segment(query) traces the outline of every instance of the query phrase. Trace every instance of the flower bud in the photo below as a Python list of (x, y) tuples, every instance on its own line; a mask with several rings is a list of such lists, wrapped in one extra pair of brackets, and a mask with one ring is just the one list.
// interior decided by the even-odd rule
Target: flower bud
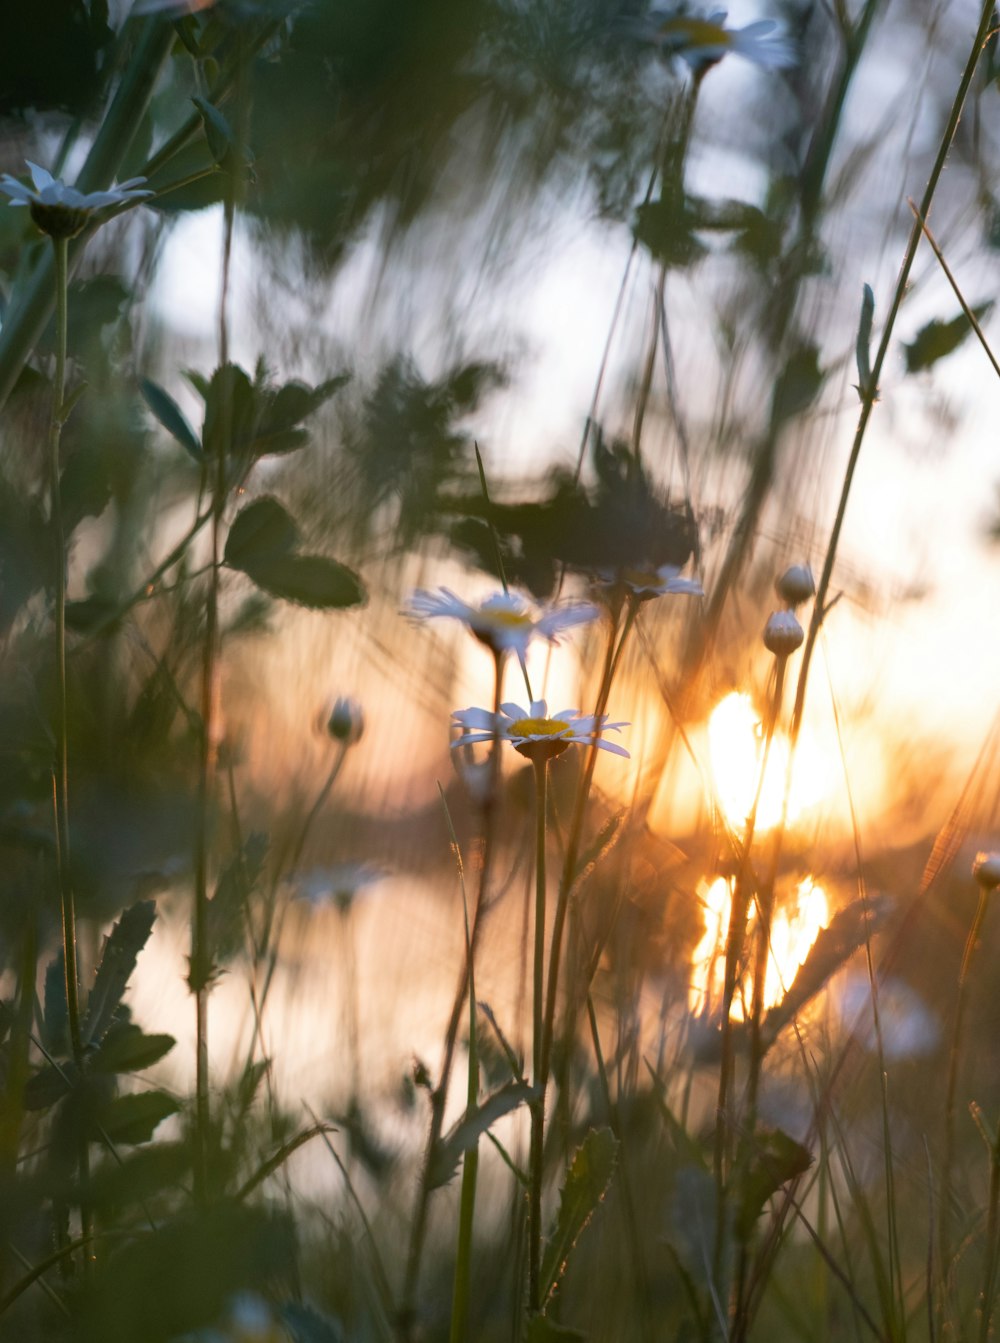
[(362, 737), (365, 725), (362, 707), (357, 701), (349, 697), (337, 697), (327, 722), (326, 729), (330, 737), (348, 747), (358, 742)]
[(990, 891), (1000, 886), (1000, 852), (979, 852), (974, 861), (972, 870), (974, 878), (983, 890)]
[(815, 582), (809, 564), (797, 564), (791, 566), (775, 580), (775, 588), (778, 595), (790, 608), (794, 608), (808, 600), (815, 595)]
[(803, 642), (804, 634), (802, 627), (791, 610), (784, 610), (770, 614), (766, 624), (763, 637), (766, 648), (777, 656), (786, 657), (798, 649)]

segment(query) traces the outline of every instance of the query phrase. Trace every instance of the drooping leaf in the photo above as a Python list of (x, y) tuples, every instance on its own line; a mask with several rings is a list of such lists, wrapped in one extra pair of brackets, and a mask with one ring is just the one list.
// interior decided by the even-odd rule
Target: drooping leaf
[(178, 405), (168, 393), (151, 379), (140, 379), (140, 391), (148, 407), (159, 422), (185, 449), (200, 464), (205, 459), (200, 441)]
[(94, 984), (89, 996), (82, 1034), (85, 1043), (97, 1043), (102, 1040), (121, 1001), (139, 955), (151, 933), (156, 914), (155, 901), (140, 901), (124, 911), (105, 941)]
[(812, 1156), (806, 1148), (779, 1129), (756, 1131), (753, 1137), (753, 1149), (749, 1156), (747, 1166), (737, 1172), (738, 1202), (735, 1221), (735, 1230), (742, 1239), (748, 1238), (766, 1202), (783, 1185), (805, 1172), (812, 1163)]
[[(933, 320), (922, 327), (912, 342), (903, 346), (907, 374), (912, 374), (926, 370), (939, 360), (955, 351), (967, 337), (972, 328), (967, 316), (963, 312), (949, 321)], [(994, 301), (988, 301), (971, 309), (978, 322), (982, 321), (992, 309)]]
[(450, 1181), (455, 1173), (460, 1159), (497, 1120), (534, 1099), (537, 1094), (536, 1089), (525, 1082), (511, 1082), (490, 1095), (475, 1109), (466, 1113), (437, 1145), (429, 1166), (428, 1181), (431, 1190)]
[(543, 1302), (548, 1300), (565, 1270), (569, 1255), (603, 1199), (612, 1178), (617, 1160), (619, 1144), (609, 1127), (590, 1131), (572, 1158), (560, 1199), (560, 1205), (554, 1229), (544, 1250), (541, 1268), (541, 1294)]
[(113, 1021), (90, 1064), (94, 1071), (112, 1073), (126, 1073), (150, 1067), (169, 1052), (177, 1041), (169, 1034), (146, 1034), (135, 1023)]
[(353, 571), (336, 561), (322, 556), (292, 554), (242, 568), (266, 593), (314, 609), (341, 609), (360, 604), (366, 600), (365, 590), (359, 578)]
[(233, 522), (227, 538), (224, 555), (225, 563), (246, 573), (251, 573), (255, 567), (283, 558), (296, 550), (300, 540), (298, 528), (289, 514), (277, 500), (268, 496), (256, 500), (243, 509)]
[(114, 1144), (138, 1144), (150, 1141), (156, 1128), (162, 1121), (180, 1110), (180, 1102), (164, 1092), (156, 1090), (115, 1097), (100, 1109), (98, 1117), (100, 1128), (94, 1136), (99, 1136), (101, 1130)]
[(217, 165), (224, 166), (236, 144), (236, 136), (226, 117), (218, 108), (203, 97), (194, 96), (192, 100), (202, 119), (210, 152)]
[(872, 936), (881, 928), (891, 912), (894, 902), (887, 896), (877, 896), (857, 900), (838, 911), (826, 928), (820, 930), (805, 960), (799, 968), (781, 1002), (768, 1012), (762, 1024), (762, 1044), (765, 1049), (770, 1048), (781, 1031), (823, 987), (832, 975)]

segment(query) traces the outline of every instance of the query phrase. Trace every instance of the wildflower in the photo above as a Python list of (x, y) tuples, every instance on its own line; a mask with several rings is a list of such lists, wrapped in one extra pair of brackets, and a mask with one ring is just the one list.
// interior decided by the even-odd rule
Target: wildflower
[(538, 634), (554, 642), (565, 629), (597, 619), (599, 612), (593, 604), (581, 602), (547, 607), (537, 616), (528, 602), (515, 593), (499, 592), (477, 604), (466, 603), (448, 589), (443, 587), (436, 593), (419, 590), (413, 593), (406, 613), (412, 617), (424, 619), (443, 617), (462, 620), (475, 636), (496, 654), (511, 651), (523, 658), (532, 637)]
[(766, 648), (776, 656), (787, 657), (803, 643), (804, 631), (791, 610), (783, 610), (771, 614), (766, 624), (763, 637)]
[(760, 20), (739, 29), (725, 27), (726, 11), (716, 11), (704, 16), (687, 12), (680, 7), (670, 11), (651, 11), (636, 33), (668, 55), (679, 55), (698, 73), (733, 52), (766, 69), (790, 67), (796, 63), (796, 55), (792, 42), (780, 25), (771, 20)]
[(703, 595), (703, 587), (698, 579), (681, 578), (678, 566), (664, 565), (654, 570), (626, 569), (602, 572), (595, 580), (598, 586), (622, 590), (642, 601), (665, 595)]
[(343, 862), (324, 867), (315, 868), (294, 878), (297, 887), (296, 896), (315, 908), (332, 903), (340, 913), (346, 913), (353, 905), (358, 896), (383, 879), (386, 874), (383, 870), (371, 864), (359, 862)]
[(342, 744), (345, 748), (355, 744), (361, 739), (365, 726), (364, 713), (359, 702), (349, 697), (338, 697), (333, 706), (326, 724), (326, 730), (330, 737)]
[(973, 864), (973, 875), (978, 884), (986, 891), (991, 891), (1000, 886), (1000, 852), (979, 852)]
[(809, 564), (797, 564), (789, 567), (775, 582), (775, 591), (791, 610), (805, 602), (815, 595), (815, 582)]
[(95, 212), (145, 199), (155, 193), (144, 188), (145, 177), (130, 178), (111, 190), (83, 193), (53, 177), (49, 171), (28, 161), (34, 186), (30, 188), (8, 173), (0, 177), (0, 190), (11, 198), (11, 206), (28, 205), (34, 221), (41, 231), (54, 238), (72, 238), (81, 232)]
[(532, 760), (552, 758), (560, 754), (571, 744), (593, 745), (628, 759), (629, 753), (623, 746), (602, 739), (601, 733), (608, 730), (619, 730), (629, 724), (607, 722), (607, 715), (581, 715), (574, 709), (561, 711), (549, 717), (546, 700), (533, 701), (527, 711), (515, 703), (504, 703), (497, 715), (486, 709), (472, 708), (453, 712), (454, 725), (464, 730), (452, 744), (453, 748), (473, 743), (497, 739), (509, 741), (519, 753)]

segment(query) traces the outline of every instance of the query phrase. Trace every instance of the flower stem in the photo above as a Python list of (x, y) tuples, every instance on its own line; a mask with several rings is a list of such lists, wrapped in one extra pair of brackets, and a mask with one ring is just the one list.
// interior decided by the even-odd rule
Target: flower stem
[[(533, 1082), (539, 1093), (531, 1104), (531, 1122), (528, 1233), (529, 1237), (528, 1300), (529, 1314), (535, 1314), (540, 1308), (541, 1213), (541, 1190), (543, 1178), (545, 1070), (547, 1063), (544, 1050), (544, 1033), (546, 872), (547, 758), (537, 756), (534, 760), (536, 811), (536, 880), (534, 932), (533, 1009)], [(553, 945), (553, 966), (557, 962)]]

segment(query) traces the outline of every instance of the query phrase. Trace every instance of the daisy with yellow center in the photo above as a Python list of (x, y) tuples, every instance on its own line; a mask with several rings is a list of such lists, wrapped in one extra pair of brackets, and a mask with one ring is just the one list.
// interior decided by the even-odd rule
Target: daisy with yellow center
[(467, 603), (445, 587), (435, 592), (420, 590), (413, 592), (405, 613), (417, 619), (444, 618), (456, 619), (465, 623), (472, 633), (494, 653), (513, 652), (522, 658), (526, 655), (528, 644), (536, 634), (555, 642), (565, 630), (598, 618), (598, 608), (591, 603), (581, 602), (546, 607), (537, 612), (528, 601), (516, 593), (499, 592), (477, 603)]
[(482, 741), (508, 740), (519, 753), (533, 760), (548, 760), (560, 754), (571, 744), (592, 745), (628, 759), (630, 752), (616, 743), (605, 740), (601, 734), (608, 730), (619, 730), (628, 724), (624, 722), (607, 722), (608, 715), (581, 715), (575, 709), (563, 710), (549, 716), (546, 700), (532, 701), (528, 711), (514, 703), (503, 703), (498, 714), (476, 707), (457, 711), (453, 715), (453, 724), (463, 730), (461, 734), (452, 744), (453, 748)]
[(702, 584), (698, 579), (681, 577), (679, 568), (672, 565), (664, 565), (652, 570), (626, 568), (602, 572), (594, 581), (598, 587), (609, 589), (613, 592), (645, 601), (664, 595), (687, 595), (704, 596)]

